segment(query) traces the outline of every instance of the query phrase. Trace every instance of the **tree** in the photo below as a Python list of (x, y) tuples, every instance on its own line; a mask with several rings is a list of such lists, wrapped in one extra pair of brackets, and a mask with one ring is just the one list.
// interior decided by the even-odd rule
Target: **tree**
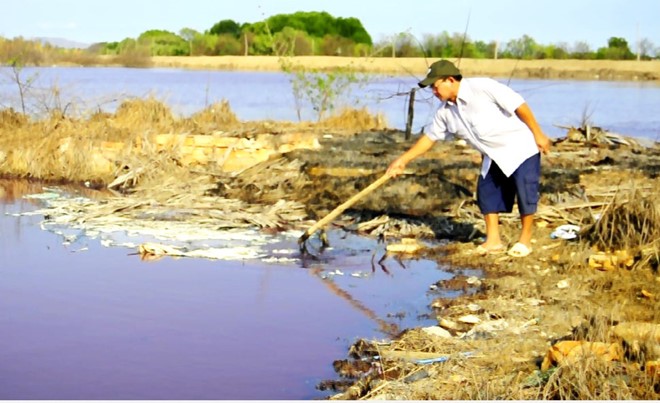
[(371, 45), (372, 41), (370, 36), (358, 18), (336, 18), (326, 12), (297, 12), (292, 14), (278, 14), (270, 17), (265, 21), (273, 34), (281, 31), (288, 27), (289, 28), (307, 33), (310, 37), (322, 38), (328, 35), (333, 36), (338, 36), (349, 39), (355, 43), (362, 43)]
[(649, 59), (653, 57), (653, 52), (655, 51), (655, 47), (653, 43), (647, 38), (644, 38), (639, 41), (638, 46), (638, 51), (641, 59)]
[(200, 35), (201, 34), (197, 31), (193, 29), (189, 28), (182, 28), (179, 32), (180, 37), (184, 40), (189, 44), (189, 51), (188, 55), (192, 56), (193, 52), (193, 41), (196, 37)]
[(239, 38), (241, 34), (241, 27), (238, 23), (233, 20), (229, 19), (225, 19), (220, 21), (212, 26), (212, 27), (208, 32), (213, 35), (218, 35), (228, 34), (234, 36), (235, 38)]
[(594, 56), (592, 51), (588, 43), (583, 41), (579, 41), (574, 44), (571, 54), (572, 57), (578, 59), (590, 59)]
[(372, 40), (370, 36), (364, 28), (361, 22), (356, 18), (340, 18), (342, 17), (336, 19), (337, 34), (345, 38), (351, 39), (354, 43), (372, 44)]
[(230, 34), (224, 34), (216, 36), (215, 47), (214, 55), (240, 55), (242, 49), (241, 42), (237, 38)]
[(22, 75), (24, 64), (20, 57), (15, 57), (9, 60), (9, 64), (11, 67), (11, 75), (12, 81), (16, 84), (19, 94), (19, 99), (21, 104), (22, 112), (25, 116), (27, 110), (26, 107), (26, 98), (29, 92), (31, 91), (34, 84), (38, 77), (38, 73), (35, 73), (29, 76), (25, 79), (23, 79)]
[(635, 58), (634, 54), (630, 50), (627, 42), (624, 38), (618, 37), (611, 37), (608, 41), (608, 48), (599, 48), (596, 57), (599, 59), (624, 60), (630, 60)]
[(436, 35), (425, 35), (422, 41), (423, 46), (426, 52), (428, 57), (439, 57), (444, 58), (452, 56), (452, 52), (450, 36), (446, 30), (441, 33)]
[(507, 57), (523, 59), (531, 59), (540, 56), (539, 47), (534, 39), (527, 35), (523, 35), (521, 38), (517, 39), (511, 40), (507, 43), (504, 53)]
[(291, 64), (286, 58), (282, 58), (280, 62), (282, 70), (290, 76), (298, 119), (302, 120), (301, 110), (303, 103), (308, 102), (317, 114), (317, 120), (321, 121), (341, 103), (342, 99), (346, 102), (355, 103), (349, 100), (352, 86), (367, 84), (368, 75), (356, 73), (353, 69), (345, 67), (336, 68), (331, 71), (322, 71), (318, 69), (309, 69)]
[(274, 34), (273, 39), (273, 44), (276, 54), (280, 56), (290, 56), (294, 55), (295, 51), (296, 38), (299, 32), (301, 32), (291, 27), (285, 27), (284, 29)]
[(495, 54), (497, 46), (496, 42), (494, 41), (487, 43), (483, 41), (477, 41), (474, 43), (475, 51), (479, 56), (476, 57), (491, 58), (493, 59), (497, 57)]
[(407, 33), (402, 33), (396, 37), (395, 48), (395, 52), (397, 57), (415, 57), (420, 55), (420, 51), (419, 46), (415, 41), (414, 37)]
[(179, 36), (172, 32), (164, 30), (149, 30), (144, 32), (138, 37), (137, 41), (139, 44), (148, 46), (152, 56), (176, 56), (189, 54), (190, 44)]

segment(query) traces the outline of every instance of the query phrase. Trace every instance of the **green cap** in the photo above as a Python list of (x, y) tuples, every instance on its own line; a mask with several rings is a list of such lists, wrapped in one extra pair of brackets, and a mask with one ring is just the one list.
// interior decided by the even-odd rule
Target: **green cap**
[(428, 86), (432, 84), (439, 79), (448, 77), (453, 76), (461, 75), (461, 73), (455, 65), (449, 61), (445, 60), (440, 60), (435, 62), (429, 67), (428, 72), (426, 78), (418, 83), (419, 87), (423, 88)]

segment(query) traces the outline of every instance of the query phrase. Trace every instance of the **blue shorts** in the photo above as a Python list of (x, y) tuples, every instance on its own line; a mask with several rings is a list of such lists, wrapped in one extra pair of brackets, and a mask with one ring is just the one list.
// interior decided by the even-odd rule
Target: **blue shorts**
[(514, 202), (517, 196), (518, 208), (521, 216), (536, 213), (539, 196), (540, 168), (540, 153), (537, 153), (526, 160), (517, 168), (511, 176), (507, 178), (493, 160), (491, 166), (485, 178), (480, 174), (477, 186), (477, 202), (482, 214), (499, 213), (510, 213), (513, 209)]

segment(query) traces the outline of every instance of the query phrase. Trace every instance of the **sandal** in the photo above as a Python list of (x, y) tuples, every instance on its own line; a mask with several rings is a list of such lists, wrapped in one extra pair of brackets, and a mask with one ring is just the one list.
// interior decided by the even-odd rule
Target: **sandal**
[(505, 249), (504, 245), (500, 244), (500, 245), (493, 247), (488, 248), (483, 246), (484, 245), (479, 245), (475, 250), (476, 253), (483, 256), (491, 254), (499, 254), (504, 253)]
[(523, 244), (519, 242), (515, 244), (511, 247), (511, 249), (506, 253), (510, 256), (515, 257), (524, 257), (529, 255), (532, 251), (532, 249)]

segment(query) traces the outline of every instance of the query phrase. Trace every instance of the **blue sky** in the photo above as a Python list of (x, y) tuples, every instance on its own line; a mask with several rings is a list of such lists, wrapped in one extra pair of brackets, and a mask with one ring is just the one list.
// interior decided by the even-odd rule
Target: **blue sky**
[(336, 17), (355, 17), (360, 19), (375, 42), (399, 33), (408, 32), (420, 39), (425, 34), (464, 32), (469, 18), (468, 35), (473, 40), (497, 40), (503, 43), (527, 34), (543, 45), (565, 42), (572, 45), (579, 41), (587, 42), (594, 50), (605, 45), (610, 36), (624, 37), (632, 47), (639, 37), (649, 39), (656, 47), (660, 47), (660, 0), (654, 0), (380, 0), (124, 0), (101, 1), (93, 0), (3, 0), (0, 15), (0, 36), (8, 38), (57, 37), (84, 43), (107, 41), (119, 41), (127, 37), (134, 38), (148, 29), (163, 29), (178, 33), (181, 28), (190, 28), (203, 32), (220, 20), (231, 19), (240, 23), (258, 21), (275, 14), (302, 11), (325, 11)]

